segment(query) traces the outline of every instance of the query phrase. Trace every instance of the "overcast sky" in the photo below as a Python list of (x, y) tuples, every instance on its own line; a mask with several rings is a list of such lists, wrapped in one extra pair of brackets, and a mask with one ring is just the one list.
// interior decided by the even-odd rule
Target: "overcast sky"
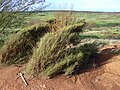
[(99, 11), (114, 12), (120, 12), (120, 0), (46, 0), (47, 3), (52, 3), (48, 8), (47, 6), (46, 10), (67, 10), (65, 9), (70, 10), (73, 9), (71, 10), (84, 11)]

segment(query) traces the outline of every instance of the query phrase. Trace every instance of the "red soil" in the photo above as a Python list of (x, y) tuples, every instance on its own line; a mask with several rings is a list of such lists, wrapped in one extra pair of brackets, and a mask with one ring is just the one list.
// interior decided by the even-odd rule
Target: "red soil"
[(101, 55), (100, 56), (100, 61), (101, 59), (100, 66), (97, 68), (95, 68), (82, 71), (80, 74), (73, 76), (69, 78), (68, 76), (62, 75), (56, 77), (52, 79), (46, 79), (42, 77), (30, 79), (30, 78), (25, 77), (29, 85), (25, 86), (24, 82), (22, 80), (19, 75), (17, 75), (18, 72), (24, 68), (22, 67), (13, 66), (5, 67), (0, 67), (0, 90), (120, 90), (120, 70), (119, 72), (120, 66), (120, 55), (114, 56), (116, 55), (108, 53), (110, 49), (115, 48), (115, 49), (120, 48), (120, 45), (116, 45), (118, 46), (105, 46), (105, 47), (101, 49), (103, 51)]

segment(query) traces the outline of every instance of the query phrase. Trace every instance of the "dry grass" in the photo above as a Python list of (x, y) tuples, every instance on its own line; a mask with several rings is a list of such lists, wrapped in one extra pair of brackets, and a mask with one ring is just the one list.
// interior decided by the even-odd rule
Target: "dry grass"
[(26, 25), (28, 26), (37, 25), (35, 24), (40, 24), (42, 21), (38, 19), (32, 19), (34, 20), (30, 20), (29, 23), (28, 21)]
[(96, 23), (92, 21), (87, 21), (86, 25), (86, 29), (91, 30), (92, 30), (92, 28), (96, 26)]
[(83, 23), (85, 24), (85, 21), (80, 19), (81, 18), (76, 17), (72, 12), (56, 12), (54, 15), (55, 17), (51, 19), (50, 18), (47, 22), (49, 23), (50, 31), (53, 32), (61, 30), (62, 27), (63, 29), (63, 27), (76, 24)]

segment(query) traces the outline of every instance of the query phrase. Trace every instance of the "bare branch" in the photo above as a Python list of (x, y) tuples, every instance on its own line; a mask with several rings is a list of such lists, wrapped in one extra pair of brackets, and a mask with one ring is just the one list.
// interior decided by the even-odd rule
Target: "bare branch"
[[(0, 13), (1, 11), (0, 16), (0, 32), (1, 34), (3, 30), (8, 26), (10, 26), (7, 24), (14, 24), (11, 22), (13, 19), (17, 19), (15, 17), (16, 14), (17, 16), (17, 13), (23, 11), (21, 12), (32, 11), (40, 11), (50, 5), (51, 4), (45, 5), (47, 6), (44, 5), (45, 1), (46, 0), (0, 0)], [(38, 5), (38, 7), (35, 7), (35, 5)]]

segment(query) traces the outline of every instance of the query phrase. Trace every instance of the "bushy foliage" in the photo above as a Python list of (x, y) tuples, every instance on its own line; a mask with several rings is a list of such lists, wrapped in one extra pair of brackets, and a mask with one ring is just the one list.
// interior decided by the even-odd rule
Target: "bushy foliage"
[[(8, 65), (15, 64), (22, 64), (26, 62), (28, 62), (28, 63), (24, 71), (24, 73), (28, 74), (37, 75), (42, 75), (50, 78), (55, 76), (60, 73), (63, 73), (67, 75), (75, 74), (82, 67), (87, 65), (91, 63), (92, 58), (97, 54), (98, 50), (95, 44), (85, 44), (78, 47), (74, 47), (74, 45), (78, 46), (77, 45), (80, 38), (79, 37), (79, 33), (82, 32), (84, 27), (86, 23), (83, 22), (79, 23), (69, 24), (73, 22), (70, 22), (70, 23), (64, 26), (59, 28), (55, 28), (54, 32), (53, 30), (52, 32), (48, 24), (47, 25), (33, 26), (31, 28), (20, 31), (16, 34), (9, 40), (8, 40), (2, 48), (1, 51), (2, 58), (0, 61), (0, 62)], [(56, 23), (56, 21), (49, 21), (49, 23)]]
[(44, 25), (46, 26), (33, 26), (29, 28), (23, 29), (25, 30), (20, 31), (16, 34), (12, 35), (9, 40), (6, 41), (4, 45), (1, 49), (1, 53), (2, 59), (0, 61), (2, 63), (4, 63), (8, 65), (15, 64), (25, 63), (28, 59), (32, 53), (33, 52), (33, 48), (36, 46), (36, 42), (40, 40), (40, 39), (45, 33), (49, 32), (48, 26)]
[(91, 59), (93, 55), (97, 53), (97, 48), (92, 46), (92, 44), (86, 45), (88, 44), (79, 47), (73, 48), (69, 47), (68, 49), (67, 46), (74, 42), (70, 41), (75, 35), (76, 37), (75, 31), (79, 31), (78, 30), (79, 29), (80, 32), (82, 31), (81, 28), (79, 28), (77, 28), (81, 26), (80, 24), (78, 25), (73, 25), (68, 27), (62, 28), (64, 29), (59, 31), (61, 32), (57, 33), (53, 32), (52, 33), (48, 33), (43, 37), (42, 37), (40, 42), (38, 42), (38, 48), (35, 49), (33, 54), (25, 70), (25, 73), (30, 74), (37, 75), (41, 75), (46, 76), (50, 78), (55, 76), (56, 75), (60, 73), (65, 73), (66, 75), (70, 75), (74, 73), (83, 65)]

